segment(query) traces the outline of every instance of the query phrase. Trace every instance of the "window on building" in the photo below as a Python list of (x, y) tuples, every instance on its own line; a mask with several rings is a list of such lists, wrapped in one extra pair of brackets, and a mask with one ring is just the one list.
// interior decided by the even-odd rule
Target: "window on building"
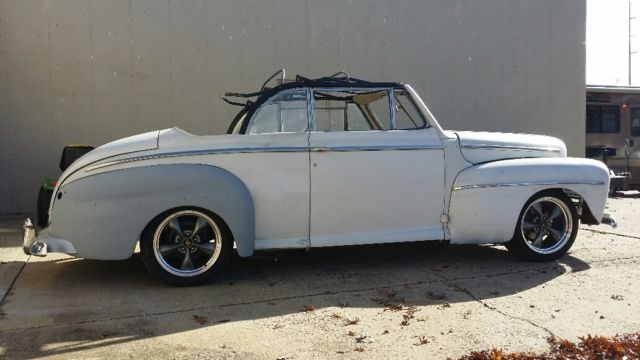
[(637, 108), (631, 108), (630, 112), (631, 132), (631, 136), (640, 136), (640, 108), (635, 107)]
[(587, 105), (586, 114), (586, 133), (620, 133), (620, 107), (616, 105)]

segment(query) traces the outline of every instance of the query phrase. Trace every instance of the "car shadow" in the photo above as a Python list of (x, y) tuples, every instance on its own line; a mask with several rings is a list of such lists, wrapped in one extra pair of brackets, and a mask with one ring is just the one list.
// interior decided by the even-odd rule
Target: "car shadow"
[[(328, 308), (351, 307), (384, 309), (395, 304), (433, 306), (487, 299), (515, 294), (543, 284), (569, 271), (575, 272), (589, 269), (589, 264), (568, 254), (554, 263), (533, 263), (517, 260), (500, 246), (454, 246), (432, 242), (319, 249), (300, 251), (262, 252), (251, 258), (234, 258), (221, 276), (206, 285), (187, 288), (169, 286), (150, 276), (137, 254), (125, 261), (100, 261), (69, 258), (29, 262), (0, 309), (0, 345), (10, 357), (28, 357), (66, 354), (78, 351), (233, 322), (299, 313), (311, 303), (317, 312)], [(473, 293), (463, 287), (467, 282), (473, 282)]]

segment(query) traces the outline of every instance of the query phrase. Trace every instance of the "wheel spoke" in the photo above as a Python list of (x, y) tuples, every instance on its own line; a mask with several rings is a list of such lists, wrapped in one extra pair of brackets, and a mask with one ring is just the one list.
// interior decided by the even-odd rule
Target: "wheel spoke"
[(176, 233), (181, 237), (184, 237), (183, 232), (181, 228), (181, 225), (178, 219), (176, 218), (170, 221), (168, 225), (170, 229), (174, 231)]
[(541, 248), (544, 238), (544, 233), (543, 231), (539, 231), (537, 234), (536, 238), (533, 243), (533, 246), (538, 247), (536, 248)]
[(536, 227), (537, 225), (533, 223), (527, 221), (523, 221), (522, 226), (525, 229), (532, 229)]
[(532, 205), (532, 207), (531, 208), (539, 215), (537, 216), (543, 217), (542, 207), (540, 203), (535, 203), (537, 204)]
[(194, 266), (192, 260), (189, 249), (186, 249), (184, 258), (181, 265), (181, 270), (189, 270), (193, 269)]
[(555, 219), (562, 214), (562, 211), (560, 207), (556, 206), (555, 206), (549, 217), (549, 220), (553, 220)]
[(196, 243), (195, 246), (207, 254), (212, 255), (215, 249), (215, 245), (212, 243), (205, 243), (199, 244), (201, 243)]
[(198, 218), (195, 225), (194, 226), (191, 236), (193, 236), (208, 225), (206, 221), (203, 219), (199, 217)]
[(553, 236), (556, 241), (560, 241), (561, 240), (563, 235), (562, 232), (559, 231), (555, 229), (549, 229), (550, 234)]
[(171, 245), (163, 245), (159, 246), (159, 250), (162, 255), (166, 255), (175, 251), (182, 245), (178, 244), (173, 244)]

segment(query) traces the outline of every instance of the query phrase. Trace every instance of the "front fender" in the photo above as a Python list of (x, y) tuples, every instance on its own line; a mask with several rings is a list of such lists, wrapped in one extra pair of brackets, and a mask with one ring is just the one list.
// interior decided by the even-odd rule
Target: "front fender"
[(504, 243), (512, 238), (520, 212), (528, 199), (538, 192), (549, 189), (569, 190), (581, 196), (595, 218), (599, 220), (603, 215), (609, 187), (609, 174), (605, 165), (595, 160), (574, 158), (530, 158), (497, 161), (473, 166), (460, 172), (454, 181), (449, 210), (449, 223), (450, 239), (452, 243)]
[(204, 208), (220, 216), (231, 229), (239, 256), (250, 256), (254, 250), (255, 227), (253, 202), (250, 193), (241, 180), (226, 170), (213, 166), (193, 164), (172, 164), (147, 166), (117, 170), (89, 176), (61, 185), (57, 199), (53, 203), (50, 226), (50, 236), (68, 240), (75, 245), (78, 257), (111, 260), (127, 258), (132, 254), (143, 230), (152, 219), (166, 210), (178, 207), (189, 206)]

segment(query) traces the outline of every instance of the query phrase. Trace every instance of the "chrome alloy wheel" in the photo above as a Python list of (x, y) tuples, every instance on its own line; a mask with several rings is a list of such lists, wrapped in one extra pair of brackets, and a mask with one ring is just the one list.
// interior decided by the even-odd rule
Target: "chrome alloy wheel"
[(184, 210), (172, 214), (163, 220), (156, 229), (153, 239), (153, 251), (158, 264), (165, 270), (174, 275), (182, 277), (191, 277), (204, 273), (213, 266), (219, 257), (222, 249), (222, 237), (220, 229), (213, 219), (205, 213), (193, 210)]
[(551, 196), (538, 198), (529, 205), (525, 211), (521, 221), (520, 227), (527, 246), (536, 253), (543, 254), (550, 254), (555, 252), (564, 247), (570, 239), (573, 231), (573, 223), (572, 214), (566, 203), (557, 198)]

